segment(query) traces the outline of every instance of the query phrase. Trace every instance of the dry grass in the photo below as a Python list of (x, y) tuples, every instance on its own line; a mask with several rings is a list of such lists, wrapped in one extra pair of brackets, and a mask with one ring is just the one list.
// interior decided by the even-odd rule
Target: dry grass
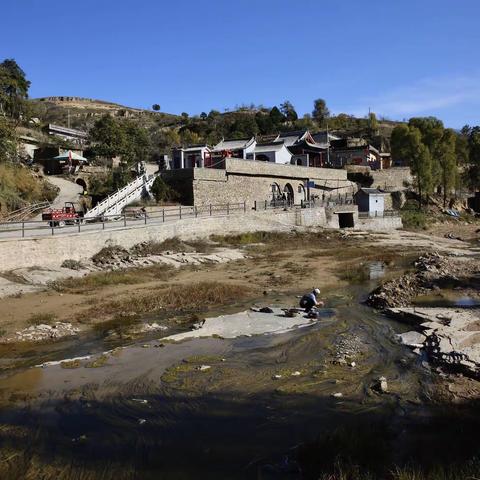
[(90, 274), (80, 278), (66, 278), (68, 279), (53, 282), (49, 285), (55, 290), (61, 292), (78, 293), (82, 293), (104, 287), (115, 285), (120, 285), (135, 284), (140, 282), (141, 278), (135, 275), (130, 271), (120, 270), (122, 271), (113, 271)]
[(295, 232), (267, 232), (263, 231), (255, 232), (250, 232), (237, 235), (221, 236), (214, 235), (210, 237), (212, 241), (225, 246), (242, 246), (261, 243), (263, 244), (276, 245), (281, 248), (290, 248), (309, 245), (315, 245), (321, 242), (333, 241), (340, 238), (340, 234), (338, 232), (326, 230), (305, 233)]
[(106, 287), (118, 285), (132, 285), (152, 281), (166, 281), (172, 278), (175, 273), (175, 269), (169, 265), (161, 264), (157, 264), (146, 267), (138, 268), (134, 268), (126, 270), (109, 271), (90, 274), (80, 278), (69, 278), (50, 283), (50, 287), (59, 292), (78, 293), (83, 293)]
[(48, 200), (49, 201), (53, 200), (57, 195), (57, 191), (55, 187), (41, 179), (34, 176), (30, 170), (21, 166), (14, 166), (3, 163), (0, 167), (0, 214), (20, 208), (26, 204)]
[(28, 324), (34, 326), (40, 325), (41, 324), (45, 324), (49, 325), (54, 323), (57, 319), (56, 315), (53, 313), (37, 313), (31, 315), (28, 320)]
[(162, 254), (166, 252), (182, 253), (185, 252), (194, 252), (209, 253), (214, 250), (215, 246), (210, 242), (203, 240), (195, 240), (185, 241), (181, 240), (177, 237), (169, 239), (162, 242), (146, 242), (135, 245), (131, 250), (133, 254), (144, 256)]
[(129, 313), (136, 315), (157, 312), (161, 310), (171, 310), (176, 312), (193, 311), (201, 311), (210, 306), (219, 306), (235, 302), (245, 297), (252, 291), (243, 285), (213, 282), (201, 282), (187, 285), (174, 285), (144, 294), (139, 294), (129, 298), (125, 298), (93, 306), (87, 313), (87, 316), (116, 316)]

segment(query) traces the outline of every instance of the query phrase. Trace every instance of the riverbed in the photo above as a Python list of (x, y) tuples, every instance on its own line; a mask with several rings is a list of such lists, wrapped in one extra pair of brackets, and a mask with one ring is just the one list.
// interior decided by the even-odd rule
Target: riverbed
[[(54, 479), (137, 479), (350, 478), (421, 478), (401, 474), (411, 470), (460, 469), (474, 458), (478, 449), (477, 431), (480, 427), (475, 402), (443, 402), (435, 393), (440, 383), (455, 383), (444, 374), (440, 375), (426, 360), (398, 342), (396, 334), (409, 329), (362, 304), (368, 295), (386, 275), (400, 275), (410, 261), (408, 256), (403, 260), (356, 260), (341, 282), (335, 279), (323, 290), (326, 314), (311, 322), (294, 322), (274, 332), (249, 332), (227, 338), (217, 334), (178, 336), (192, 327), (182, 323), (172, 325), (164, 314), (149, 314), (147, 321), (167, 325), (168, 329), (133, 339), (95, 333), (28, 351), (21, 350), (15, 365), (3, 373), (0, 386), (0, 478), (5, 479), (33, 478)], [(227, 306), (211, 309), (205, 317), (214, 319), (247, 310), (251, 305), (286, 309), (295, 306), (304, 288), (292, 281), (292, 287), (279, 289)], [(249, 273), (260, 264), (258, 259), (240, 267)], [(311, 276), (301, 282), (312, 282)]]

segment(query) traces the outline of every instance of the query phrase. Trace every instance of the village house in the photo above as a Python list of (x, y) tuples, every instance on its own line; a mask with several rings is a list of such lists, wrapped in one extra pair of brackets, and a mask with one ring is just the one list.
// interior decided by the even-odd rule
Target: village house
[(86, 142), (88, 137), (88, 133), (84, 131), (79, 130), (65, 127), (53, 124), (48, 124), (46, 131), (47, 134), (60, 138), (74, 144), (82, 145)]
[(287, 149), (283, 141), (278, 142), (256, 143), (255, 149), (253, 153), (248, 154), (247, 158), (254, 160), (259, 161), (271, 162), (279, 164), (290, 164), (292, 156), (291, 152)]
[(278, 135), (275, 141), (283, 141), (285, 145), (292, 154), (292, 164), (300, 166), (317, 167), (326, 167), (328, 154), (327, 151), (329, 145), (316, 143), (311, 134), (308, 130), (287, 132)]
[(331, 141), (330, 158), (330, 163), (333, 168), (343, 168), (347, 165), (367, 166), (374, 170), (378, 170), (382, 169), (383, 165), (380, 153), (376, 148), (360, 139), (342, 139), (342, 140)]
[(247, 159), (249, 154), (253, 154), (256, 145), (256, 141), (255, 136), (247, 139), (232, 140), (228, 140), (222, 139), (218, 144), (213, 147), (212, 152), (215, 156), (219, 155), (224, 158), (236, 158)]
[(202, 168), (209, 165), (208, 164), (211, 157), (211, 150), (209, 146), (205, 144), (201, 144), (197, 145), (191, 145), (187, 147), (174, 148), (172, 151), (172, 169), (195, 168)]

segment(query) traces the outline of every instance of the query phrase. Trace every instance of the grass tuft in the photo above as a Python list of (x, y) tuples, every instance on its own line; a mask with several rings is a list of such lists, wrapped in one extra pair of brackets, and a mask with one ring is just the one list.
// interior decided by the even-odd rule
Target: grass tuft
[(31, 315), (28, 320), (28, 324), (34, 326), (40, 325), (41, 324), (45, 324), (49, 325), (54, 323), (57, 319), (56, 315), (53, 313), (37, 313)]

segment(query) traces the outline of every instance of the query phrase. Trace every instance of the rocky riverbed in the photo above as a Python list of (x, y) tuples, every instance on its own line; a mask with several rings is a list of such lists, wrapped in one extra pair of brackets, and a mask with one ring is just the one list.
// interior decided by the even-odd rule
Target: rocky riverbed
[[(382, 311), (389, 317), (413, 326), (414, 330), (403, 333), (398, 336), (400, 342), (411, 347), (415, 353), (424, 355), (430, 360), (438, 365), (448, 367), (449, 371), (460, 371), (476, 377), (480, 376), (480, 308), (471, 308), (478, 303), (480, 262), (477, 258), (445, 255), (437, 253), (430, 253), (421, 256), (414, 262), (412, 271), (381, 285), (368, 296), (366, 303), (371, 306)], [(452, 301), (452, 306), (440, 308), (422, 306), (422, 299), (428, 299), (429, 304), (448, 303), (448, 297), (459, 298), (458, 302)]]
[(401, 321), (414, 325), (417, 331), (403, 333), (398, 336), (401, 342), (411, 347), (418, 353), (424, 352), (434, 362), (476, 377), (480, 377), (480, 309), (436, 308), (391, 308), (385, 310), (386, 315)]
[(366, 303), (370, 306), (382, 310), (386, 308), (410, 306), (418, 296), (453, 288), (477, 294), (477, 288), (480, 284), (480, 262), (477, 258), (453, 256), (433, 252), (420, 256), (413, 264), (414, 271), (406, 273), (400, 277), (384, 283), (374, 290), (368, 297)]

